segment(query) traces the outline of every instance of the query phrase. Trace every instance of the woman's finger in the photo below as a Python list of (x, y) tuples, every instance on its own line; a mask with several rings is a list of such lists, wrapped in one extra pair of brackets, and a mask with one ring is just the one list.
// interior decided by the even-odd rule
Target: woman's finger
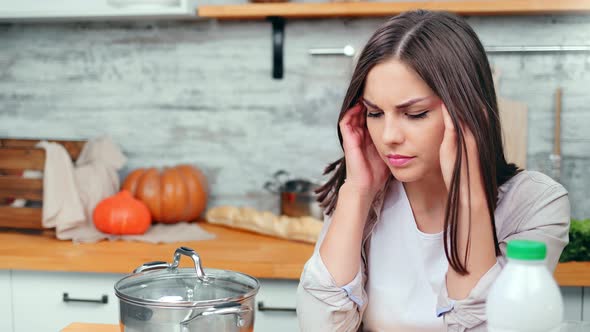
[(359, 114), (360, 120), (360, 127), (362, 128), (366, 128), (366, 108), (361, 103), (361, 110)]
[(475, 138), (472, 131), (464, 125), (462, 127), (463, 131), (463, 135), (464, 135), (467, 148), (469, 152), (473, 153), (477, 151), (477, 147), (476, 143)]
[(443, 102), (442, 107), (442, 111), (443, 119), (445, 127), (445, 134), (449, 133), (455, 135), (455, 128), (453, 124), (452, 119), (450, 116), (446, 107)]
[(343, 116), (339, 123), (339, 124), (341, 131), (345, 129), (344, 128), (350, 124), (354, 114), (354, 111), (357, 106), (356, 104), (355, 106), (354, 106), (346, 111)]
[(362, 104), (361, 106), (360, 103), (354, 108), (352, 116), (351, 124), (354, 130), (358, 130), (361, 124)]
[(357, 103), (352, 107), (347, 110), (344, 114), (341, 120), (340, 119), (340, 124), (346, 124), (351, 122), (351, 121), (354, 117), (356, 110), (357, 112), (360, 107), (360, 104)]

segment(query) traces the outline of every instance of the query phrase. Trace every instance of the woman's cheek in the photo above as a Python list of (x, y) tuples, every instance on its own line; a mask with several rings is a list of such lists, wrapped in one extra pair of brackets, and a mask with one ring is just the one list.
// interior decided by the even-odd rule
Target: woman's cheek
[(372, 141), (377, 148), (379, 148), (380, 139), (380, 135), (378, 127), (376, 124), (372, 123), (374, 121), (371, 121), (368, 117), (367, 122), (367, 129), (370, 137)]

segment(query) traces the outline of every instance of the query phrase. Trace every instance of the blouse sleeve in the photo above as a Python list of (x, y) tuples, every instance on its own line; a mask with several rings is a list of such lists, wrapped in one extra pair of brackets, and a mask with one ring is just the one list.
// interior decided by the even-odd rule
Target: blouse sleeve
[(504, 238), (499, 238), (501, 254), (497, 259), (496, 263), (487, 273), (482, 276), (467, 298), (460, 300), (449, 299), (445, 281), (438, 296), (437, 311), (438, 316), (444, 315), (444, 319), (448, 332), (478, 332), (487, 330), (485, 310), (486, 299), (491, 286), (502, 270), (507, 261), (506, 256), (506, 247), (508, 241), (516, 239), (524, 239), (544, 242), (547, 247), (546, 265), (553, 272), (564, 248), (569, 241), (570, 207), (567, 190), (555, 181), (553, 185), (542, 187), (540, 191), (538, 186), (531, 186), (509, 200), (511, 211), (505, 221), (506, 232), (502, 232)]
[(362, 321), (362, 316), (367, 300), (367, 295), (364, 288), (366, 278), (364, 262), (360, 264), (360, 268), (353, 280), (348, 284), (342, 287), (337, 286), (336, 282), (326, 267), (319, 252), (319, 248), (331, 221), (331, 217), (325, 217), (323, 228), (312, 256), (304, 266), (297, 292), (297, 314), (301, 331), (311, 332), (316, 331), (320, 332), (331, 331), (357, 331)]

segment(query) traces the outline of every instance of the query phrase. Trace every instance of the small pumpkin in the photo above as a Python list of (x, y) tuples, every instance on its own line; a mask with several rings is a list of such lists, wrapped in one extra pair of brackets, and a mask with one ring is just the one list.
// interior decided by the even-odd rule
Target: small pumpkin
[(93, 222), (97, 229), (103, 233), (121, 235), (129, 235), (144, 234), (149, 228), (151, 224), (151, 218), (150, 213), (145, 204), (133, 197), (129, 191), (124, 190), (112, 196), (106, 198), (98, 203), (93, 212)]
[(137, 198), (146, 204), (154, 220), (163, 223), (174, 223), (182, 221), (192, 221), (198, 218), (205, 210), (208, 198), (206, 178), (197, 167), (190, 165), (178, 165), (173, 167), (168, 167), (161, 170), (154, 168), (140, 168), (133, 171), (127, 176), (122, 186), (122, 190), (128, 190)]

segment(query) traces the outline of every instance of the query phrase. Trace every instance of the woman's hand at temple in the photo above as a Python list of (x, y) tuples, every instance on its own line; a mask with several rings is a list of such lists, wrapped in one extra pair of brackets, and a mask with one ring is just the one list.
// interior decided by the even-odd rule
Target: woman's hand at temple
[(366, 124), (366, 110), (362, 103), (357, 103), (347, 111), (339, 123), (340, 130), (342, 134), (343, 145), (346, 164), (346, 185), (364, 195), (371, 201), (377, 192), (382, 188), (390, 172), (389, 168), (381, 158), (369, 134)]

